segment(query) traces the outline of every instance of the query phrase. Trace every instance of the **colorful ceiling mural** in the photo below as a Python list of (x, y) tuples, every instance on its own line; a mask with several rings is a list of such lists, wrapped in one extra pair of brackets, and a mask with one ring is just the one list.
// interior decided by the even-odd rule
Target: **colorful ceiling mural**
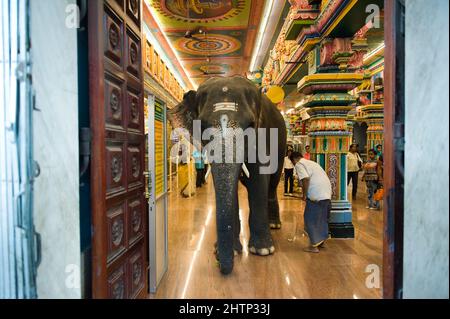
[(184, 67), (195, 85), (199, 85), (208, 78), (214, 76), (220, 76), (245, 75), (248, 70), (263, 9), (265, 4), (265, 0), (146, 0), (149, 5), (151, 12), (160, 22), (161, 27), (174, 48)]

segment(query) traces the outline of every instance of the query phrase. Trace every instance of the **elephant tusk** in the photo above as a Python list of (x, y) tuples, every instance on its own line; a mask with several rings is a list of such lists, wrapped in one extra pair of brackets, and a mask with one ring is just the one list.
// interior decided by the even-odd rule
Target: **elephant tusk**
[(208, 165), (208, 167), (207, 171), (205, 175), (205, 182), (207, 180), (211, 172), (211, 165)]
[(249, 177), (250, 179), (250, 173), (248, 169), (245, 164), (244, 162), (242, 165), (242, 168), (244, 172), (248, 179)]

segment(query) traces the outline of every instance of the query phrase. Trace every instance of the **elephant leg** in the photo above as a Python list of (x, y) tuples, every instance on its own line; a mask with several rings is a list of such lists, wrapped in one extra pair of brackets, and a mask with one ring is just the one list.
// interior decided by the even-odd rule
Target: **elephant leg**
[[(233, 248), (236, 256), (236, 254), (238, 254), (242, 253), (242, 245), (240, 241), (240, 235), (241, 223), (239, 214), (239, 210), (238, 208), (233, 216)], [(236, 196), (236, 200), (235, 207), (239, 208), (238, 197), (239, 196)]]
[(272, 238), (270, 233), (268, 213), (268, 198), (269, 176), (265, 175), (259, 175), (257, 170), (250, 175), (252, 176), (249, 181), (248, 190), (250, 211), (249, 218), (250, 235), (249, 246), (249, 251), (254, 254), (265, 256), (272, 254), (275, 250)]
[[(237, 212), (234, 217), (233, 224), (233, 245), (234, 255), (241, 254), (243, 249), (240, 239), (240, 234), (241, 222), (239, 216), (239, 212)], [(217, 241), (214, 245), (214, 252), (216, 256), (216, 260), (218, 258), (218, 254)]]
[(269, 225), (271, 229), (281, 229), (281, 223), (279, 211), (279, 204), (278, 202), (277, 191), (270, 188), (268, 198), (269, 219)]
[(236, 216), (239, 210), (238, 203), (238, 181), (240, 170), (240, 165), (236, 164), (221, 164), (215, 163), (211, 165), (214, 183), (216, 199), (216, 218), (217, 240), (217, 248), (216, 255), (221, 273), (225, 275), (230, 274), (233, 268), (234, 248), (234, 241), (236, 232), (234, 229), (236, 222)]
[[(279, 210), (279, 205), (277, 193), (277, 189), (281, 178), (282, 170), (281, 164), (278, 170), (275, 174), (270, 176), (270, 181), (268, 194), (269, 216), (269, 223), (271, 229), (281, 229), (281, 222)], [(279, 162), (280, 164), (284, 160), (280, 156)]]

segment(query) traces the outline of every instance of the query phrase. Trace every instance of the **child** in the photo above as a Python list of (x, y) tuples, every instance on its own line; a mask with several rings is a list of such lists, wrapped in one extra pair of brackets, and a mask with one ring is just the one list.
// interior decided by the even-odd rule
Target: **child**
[(379, 201), (374, 200), (373, 196), (376, 192), (378, 188), (379, 173), (378, 166), (378, 162), (376, 158), (376, 151), (372, 149), (368, 152), (369, 159), (363, 166), (364, 173), (361, 181), (365, 181), (366, 183), (368, 195), (368, 205), (366, 208), (373, 210), (380, 210), (380, 205)]

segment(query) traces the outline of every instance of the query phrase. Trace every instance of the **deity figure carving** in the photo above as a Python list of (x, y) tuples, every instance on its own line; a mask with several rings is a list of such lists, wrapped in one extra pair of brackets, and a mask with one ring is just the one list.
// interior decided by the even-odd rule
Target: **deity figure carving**
[(312, 5), (309, 4), (307, 0), (288, 0), (291, 5), (291, 6), (288, 18), (292, 20), (296, 20), (300, 19), (303, 20), (312, 19), (310, 20), (316, 19), (320, 11), (318, 9), (314, 9)]
[(351, 38), (336, 38), (334, 39), (328, 39), (323, 42), (321, 46), (320, 53), (320, 64), (323, 66), (339, 64), (341, 63), (336, 60), (345, 56), (349, 59), (353, 54)]
[(366, 50), (356, 50), (353, 55), (350, 59), (348, 63), (348, 66), (353, 69), (356, 69), (356, 72), (363, 72), (363, 69), (362, 69), (364, 57), (367, 52)]

